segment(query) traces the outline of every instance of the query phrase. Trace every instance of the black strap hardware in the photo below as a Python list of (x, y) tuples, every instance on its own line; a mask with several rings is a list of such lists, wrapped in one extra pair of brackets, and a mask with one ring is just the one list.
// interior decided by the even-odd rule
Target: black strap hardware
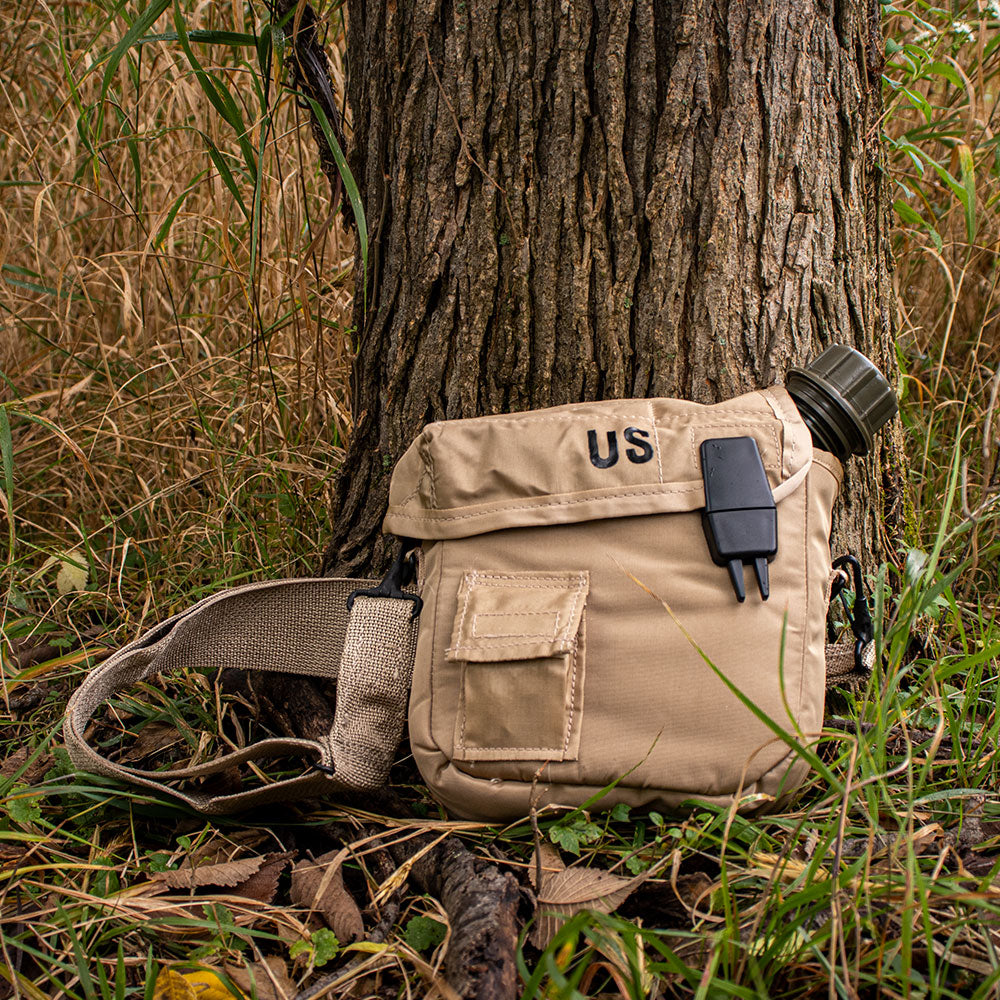
[[(833, 561), (832, 568), (841, 572), (831, 587), (831, 602), (839, 597), (852, 632), (855, 638), (854, 657), (856, 670), (862, 673), (868, 673), (863, 661), (863, 654), (866, 646), (874, 640), (874, 628), (860, 563), (854, 555), (846, 554)], [(852, 577), (854, 593), (853, 611), (848, 605), (844, 591)], [(845, 567), (849, 568), (851, 572), (849, 577)]]
[(417, 594), (406, 592), (402, 589), (413, 582), (416, 576), (417, 567), (416, 542), (411, 539), (401, 539), (401, 547), (385, 576), (377, 587), (368, 589), (357, 589), (348, 596), (346, 603), (348, 610), (352, 609), (356, 597), (363, 596), (408, 600), (413, 602), (412, 618), (416, 618), (422, 610), (422, 598)]

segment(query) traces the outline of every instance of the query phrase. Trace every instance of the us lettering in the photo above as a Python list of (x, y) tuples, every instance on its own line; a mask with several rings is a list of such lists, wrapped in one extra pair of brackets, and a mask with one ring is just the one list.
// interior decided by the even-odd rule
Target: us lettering
[[(606, 454), (602, 455), (597, 429), (590, 429), (588, 433), (588, 445), (590, 460), (595, 467), (601, 469), (610, 468), (618, 462), (619, 454), (617, 431), (606, 431)], [(649, 432), (635, 427), (627, 427), (623, 433), (624, 441), (631, 446), (625, 449), (625, 454), (629, 461), (635, 464), (642, 464), (651, 460), (654, 454), (653, 446), (649, 439)]]

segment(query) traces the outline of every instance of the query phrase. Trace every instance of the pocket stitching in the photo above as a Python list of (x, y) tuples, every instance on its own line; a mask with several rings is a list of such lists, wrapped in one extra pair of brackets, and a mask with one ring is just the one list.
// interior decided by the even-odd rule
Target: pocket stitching
[[(575, 652), (577, 644), (575, 636), (571, 641), (567, 634), (573, 623), (580, 597), (590, 583), (586, 574), (566, 574), (570, 577), (533, 577), (529, 579), (522, 575), (486, 574), (474, 570), (466, 573), (463, 580), (466, 591), (457, 631), (458, 636), (464, 635), (464, 626), (473, 592), (477, 585), (509, 589), (550, 589), (565, 590), (569, 585), (573, 587), (574, 598), (567, 621), (561, 632), (553, 636), (552, 641), (569, 641), (568, 651)], [(470, 643), (460, 643), (449, 648), (445, 651), (452, 654), (477, 647)], [(512, 647), (535, 645), (534, 641), (503, 644)], [(486, 581), (505, 581), (502, 583), (492, 583)], [(548, 636), (538, 636), (534, 638), (548, 638)], [(488, 635), (480, 638), (494, 638)], [(474, 620), (478, 613), (474, 613)]]
[[(511, 638), (540, 638), (556, 640), (558, 636), (560, 615), (559, 611), (543, 611), (525, 612), (520, 611), (512, 613), (496, 612), (480, 612), (473, 615), (472, 638), (502, 639)], [(555, 616), (555, 624), (551, 632), (537, 633), (514, 632), (504, 633), (489, 633), (476, 631), (479, 618), (492, 617), (504, 618), (514, 616)], [(467, 648), (467, 646), (460, 646), (455, 648)]]
[[(466, 672), (471, 665), (481, 667), (485, 664), (463, 661), (462, 683), (460, 692), (462, 725), (459, 744), (456, 749), (466, 752), (474, 752), (547, 753), (566, 753), (572, 740), (578, 670), (578, 653), (575, 644), (572, 653), (563, 654), (571, 657), (571, 667), (570, 706), (562, 746), (554, 747), (500, 747), (496, 746), (482, 747), (468, 747), (465, 742), (466, 717), (465, 680)], [(581, 630), (584, 625), (581, 620)]]
[[(561, 612), (516, 612), (520, 614), (556, 614), (557, 623), (554, 635), (511, 634), (510, 638), (525, 638), (523, 642), (506, 641), (492, 644), (497, 652), (537, 646), (540, 639), (563, 643), (566, 647), (544, 657), (527, 657), (521, 662), (529, 662), (533, 659), (570, 659), (566, 666), (570, 670), (568, 704), (562, 735), (561, 745), (541, 747), (469, 746), (466, 741), (467, 720), (466, 681), (470, 667), (485, 667), (491, 663), (504, 663), (502, 660), (491, 661), (463, 660), (459, 696), (461, 726), (455, 746), (456, 757), (472, 762), (491, 759), (478, 757), (480, 753), (490, 754), (501, 753), (517, 754), (519, 759), (533, 759), (522, 755), (558, 755), (557, 759), (564, 761), (574, 738), (574, 726), (577, 714), (576, 702), (580, 673), (580, 639), (585, 629), (585, 609), (581, 611), (579, 623), (573, 636), (567, 635), (574, 624), (581, 596), (586, 594), (589, 584), (589, 574), (574, 572), (550, 576), (530, 576), (523, 574), (484, 573), (472, 569), (464, 574), (463, 582), (466, 592), (457, 629), (459, 635), (463, 634), (472, 595), (478, 586), (500, 589), (573, 591), (573, 599), (566, 622), (560, 631)], [(503, 612), (473, 612), (472, 638), (509, 638), (505, 636), (475, 635), (475, 623), (479, 616), (495, 615), (504, 616)], [(480, 645), (469, 642), (449, 647), (447, 652), (452, 655), (467, 650), (482, 649)]]

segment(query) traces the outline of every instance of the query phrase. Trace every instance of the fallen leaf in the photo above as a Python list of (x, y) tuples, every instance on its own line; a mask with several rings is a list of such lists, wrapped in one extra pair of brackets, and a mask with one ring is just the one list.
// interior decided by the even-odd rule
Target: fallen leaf
[(164, 883), (172, 889), (189, 889), (206, 885), (232, 887), (244, 882), (259, 871), (265, 861), (264, 856), (193, 867), (189, 865), (176, 870), (154, 873), (153, 879)]
[(675, 894), (688, 911), (692, 911), (703, 901), (714, 886), (714, 882), (704, 873), (700, 872), (678, 875), (672, 886)]
[(154, 988), (153, 1000), (235, 1000), (247, 1000), (239, 990), (235, 995), (215, 971), (207, 968), (183, 974), (169, 968), (163, 968), (157, 976)]
[(348, 943), (360, 939), (364, 933), (364, 925), (358, 906), (344, 885), (342, 870), (343, 852), (333, 851), (312, 860), (300, 861), (293, 869), (290, 895), (293, 903), (306, 909), (320, 914), (341, 943)]
[(247, 1000), (237, 986), (235, 994), (214, 970), (205, 968), (195, 972), (184, 973), (183, 977), (193, 990), (197, 1000), (240, 1000)]
[(548, 875), (565, 870), (565, 866), (557, 849), (547, 842), (541, 842), (534, 852), (528, 873), (531, 885), (534, 889), (538, 890), (538, 874), (540, 869), (543, 883)]
[(150, 722), (141, 729), (132, 745), (119, 758), (119, 763), (129, 763), (140, 760), (152, 754), (164, 749), (181, 740), (180, 734), (174, 725), (166, 722)]
[(78, 550), (65, 555), (58, 560), (60, 567), (56, 577), (56, 587), (59, 594), (64, 595), (85, 589), (88, 581), (88, 571), (86, 567), (86, 559)]
[(198, 1000), (195, 991), (183, 975), (168, 968), (163, 968), (157, 976), (153, 994), (153, 1000)]
[[(565, 919), (586, 908), (608, 914), (622, 904), (635, 888), (658, 871), (669, 860), (665, 858), (649, 869), (630, 879), (626, 879), (608, 872), (593, 868), (573, 867), (552, 871), (556, 864), (551, 857), (546, 861), (543, 854), (542, 883), (537, 892), (537, 918), (530, 937), (531, 943), (539, 949), (544, 949)], [(537, 856), (532, 857), (532, 867), (537, 869)]]
[(289, 977), (286, 963), (278, 956), (268, 956), (260, 962), (255, 962), (244, 968), (226, 964), (225, 970), (231, 979), (248, 995), (254, 995), (259, 1000), (289, 1000), (295, 996), (298, 991), (293, 980)]
[(45, 753), (40, 755), (29, 765), (25, 767), (29, 758), (36, 752), (31, 748), (25, 746), (20, 748), (13, 754), (5, 759), (0, 766), (0, 777), (9, 779), (24, 769), (18, 780), (27, 785), (32, 785), (43, 777), (46, 772), (54, 766), (55, 760), (51, 754)]
[(290, 861), (294, 852), (288, 852), (265, 855), (264, 862), (259, 869), (243, 882), (237, 884), (233, 889), (233, 895), (249, 898), (265, 904), (271, 904), (276, 896), (279, 877)]

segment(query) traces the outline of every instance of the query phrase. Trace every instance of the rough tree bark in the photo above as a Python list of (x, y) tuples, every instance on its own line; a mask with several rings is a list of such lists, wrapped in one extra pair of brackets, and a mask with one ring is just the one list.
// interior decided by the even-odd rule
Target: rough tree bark
[[(780, 380), (789, 363), (801, 363), (831, 342), (854, 344), (895, 377), (886, 209), (880, 162), (882, 41), (876, 0), (775, 0), (768, 4), (720, 0), (563, 0), (545, 3), (490, 0), (348, 0), (348, 60), (353, 139), (349, 162), (361, 191), (369, 233), (367, 269), (358, 255), (353, 400), (355, 424), (334, 504), (334, 535), (323, 560), (326, 572), (375, 573), (389, 558), (380, 530), (393, 464), (425, 422), (603, 398), (662, 395), (710, 402)], [(512, 883), (489, 865), (479, 871), (462, 845), (446, 840), (413, 876), (447, 904), (456, 927), (464, 914), (503, 912), (500, 922), (476, 921), (449, 952), (449, 979), (464, 995), (510, 995), (516, 904)], [(840, 509), (837, 543), (876, 558), (902, 526), (901, 454), (897, 429), (866, 464), (851, 463)]]
[[(882, 41), (877, 0), (775, 0), (767, 4), (719, 0), (563, 0), (559, 3), (487, 0), (349, 0), (349, 96), (354, 134), (350, 163), (361, 190), (370, 234), (367, 270), (355, 298), (358, 349), (353, 388), (355, 427), (337, 491), (326, 569), (369, 572), (387, 559), (379, 534), (393, 464), (425, 422), (600, 398), (663, 395), (709, 402), (773, 382), (831, 342), (852, 343), (895, 377), (886, 210), (880, 159)], [(865, 467), (852, 462), (840, 512), (838, 540), (871, 557), (900, 529), (902, 494), (897, 432)]]

